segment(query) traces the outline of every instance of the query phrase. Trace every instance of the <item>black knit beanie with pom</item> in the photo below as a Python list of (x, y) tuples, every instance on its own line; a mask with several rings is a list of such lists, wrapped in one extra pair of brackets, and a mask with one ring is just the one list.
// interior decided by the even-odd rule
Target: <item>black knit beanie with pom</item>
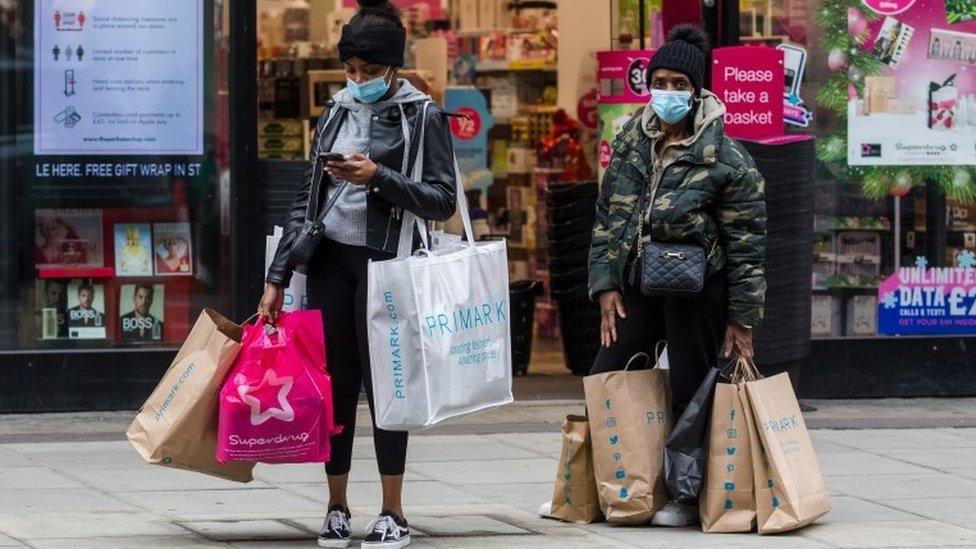
[(656, 69), (667, 69), (683, 73), (691, 80), (696, 95), (700, 95), (703, 82), (706, 56), (709, 48), (709, 41), (707, 36), (701, 28), (692, 24), (682, 24), (676, 26), (668, 33), (665, 44), (655, 52), (649, 63), (646, 76), (649, 86), (651, 81), (651, 76)]
[(349, 24), (343, 26), (338, 48), (340, 61), (344, 62), (352, 57), (358, 57), (367, 62), (398, 67), (402, 67), (404, 63), (405, 40), (406, 32), (403, 26), (398, 9), (387, 0), (358, 0), (360, 8), (357, 14), (351, 19)]

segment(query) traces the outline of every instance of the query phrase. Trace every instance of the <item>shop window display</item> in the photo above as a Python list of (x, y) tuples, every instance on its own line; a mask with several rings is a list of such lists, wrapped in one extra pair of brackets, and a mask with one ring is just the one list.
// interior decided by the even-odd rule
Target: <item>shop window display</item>
[[(971, 301), (965, 269), (976, 266), (976, 225), (971, 221), (974, 186), (971, 119), (970, 50), (976, 51), (976, 27), (956, 2), (937, 0), (910, 2), (897, 15), (880, 3), (860, 0), (740, 0), (740, 34), (742, 43), (796, 48), (804, 53), (803, 80), (798, 90), (813, 114), (807, 128), (791, 123), (789, 132), (807, 132), (817, 136), (820, 167), (817, 177), (813, 252), (812, 338), (883, 337), (902, 335), (969, 335), (976, 332), (967, 309)], [(939, 290), (925, 295), (925, 277), (959, 277), (959, 282), (939, 283)], [(917, 274), (921, 282), (908, 282), (909, 272)], [(790, 58), (787, 54), (787, 87), (791, 76)]]
[[(225, 276), (227, 232), (221, 230), (221, 201), (226, 202), (228, 170), (227, 97), (228, 22), (225, 1), (197, 0), (157, 6), (136, 14), (153, 22), (140, 29), (112, 22), (136, 9), (121, 2), (98, 3), (82, 9), (47, 1), (7, 3), (0, 11), (0, 44), (5, 85), (0, 90), (0, 135), (3, 139), (0, 160), (0, 192), (5, 198), (0, 215), (0, 351), (125, 347), (174, 348), (184, 339), (197, 312), (207, 305), (229, 310), (230, 290)], [(144, 48), (127, 48), (138, 41)]]

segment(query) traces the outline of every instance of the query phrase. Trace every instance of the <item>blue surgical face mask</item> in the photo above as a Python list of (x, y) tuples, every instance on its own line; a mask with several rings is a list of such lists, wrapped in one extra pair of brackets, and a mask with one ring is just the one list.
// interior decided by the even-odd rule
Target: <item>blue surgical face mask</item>
[(678, 91), (658, 90), (656, 89), (651, 91), (652, 95), (651, 105), (655, 112), (662, 121), (668, 124), (674, 124), (680, 121), (687, 115), (691, 108), (691, 91)]
[(355, 82), (347, 77), (347, 86), (354, 98), (363, 103), (374, 103), (384, 96), (389, 91), (390, 83), (387, 79), (392, 70), (392, 68), (382, 75), (359, 84)]

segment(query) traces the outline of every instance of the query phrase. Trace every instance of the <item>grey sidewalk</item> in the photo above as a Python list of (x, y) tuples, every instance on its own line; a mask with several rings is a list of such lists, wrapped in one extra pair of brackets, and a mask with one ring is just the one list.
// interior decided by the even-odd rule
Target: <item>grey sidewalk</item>
[[(559, 446), (558, 424), (547, 419), (574, 409), (575, 402), (524, 404), (467, 419), (467, 427), (455, 425), (445, 434), (427, 434), (411, 438), (404, 494), (408, 516), (417, 535), (413, 547), (787, 547), (976, 547), (976, 429), (814, 430), (812, 434), (833, 498), (834, 510), (816, 524), (797, 533), (772, 537), (750, 535), (703, 535), (694, 529), (624, 528), (600, 524), (578, 527), (536, 517), (537, 505), (550, 497)], [(42, 548), (131, 547), (312, 547), (326, 498), (321, 465), (258, 466), (256, 481), (244, 486), (195, 474), (145, 465), (116, 429), (129, 414), (77, 414), (52, 416), (0, 416), (0, 547), (23, 545)], [(378, 511), (379, 491), (371, 439), (359, 438), (349, 487), (356, 533)], [(521, 432), (484, 432), (524, 424), (537, 425)], [(919, 401), (905, 401), (904, 406), (894, 406), (889, 417), (899, 417), (901, 409), (919, 405)], [(68, 442), (36, 442), (64, 438), (71, 432), (76, 440)], [(945, 408), (928, 406), (933, 413)]]

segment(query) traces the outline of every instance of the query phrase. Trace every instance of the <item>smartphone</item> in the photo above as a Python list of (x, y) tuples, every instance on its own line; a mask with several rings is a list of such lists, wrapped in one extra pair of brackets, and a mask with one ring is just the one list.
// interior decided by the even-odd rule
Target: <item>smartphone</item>
[(319, 157), (327, 162), (344, 162), (346, 159), (345, 155), (340, 153), (330, 152), (326, 152), (321, 154), (320, 152)]

